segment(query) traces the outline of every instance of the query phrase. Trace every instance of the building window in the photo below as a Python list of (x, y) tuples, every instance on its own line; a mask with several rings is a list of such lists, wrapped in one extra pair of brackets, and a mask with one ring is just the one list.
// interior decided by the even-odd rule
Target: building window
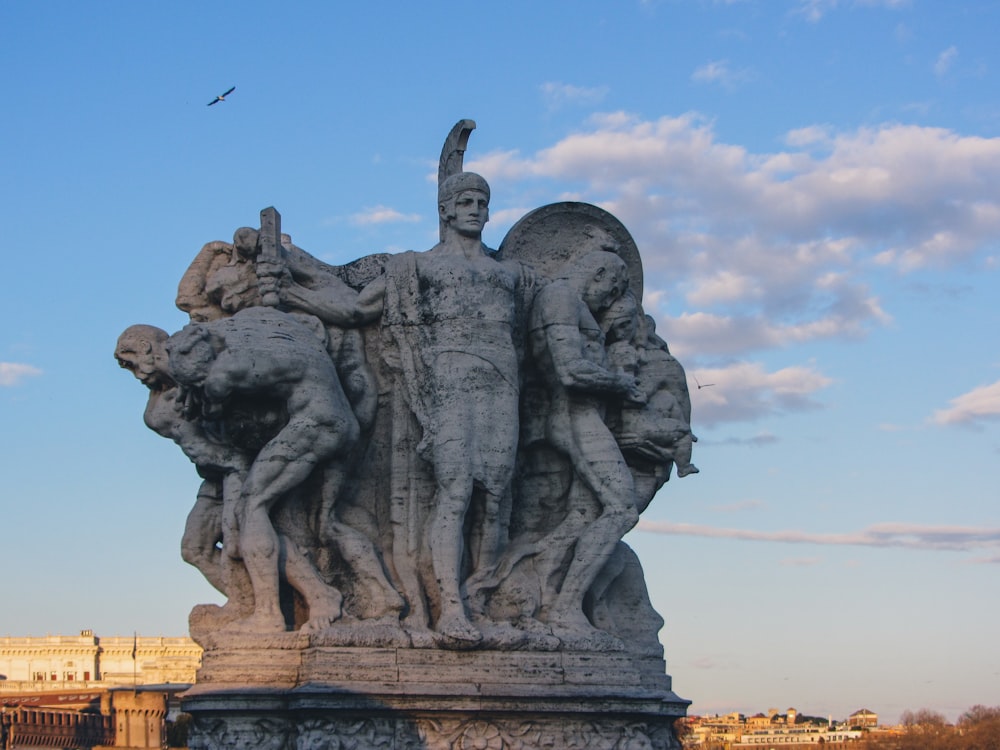
[(83, 680), (86, 681), (90, 681), (91, 677), (90, 676), (90, 672), (88, 671), (84, 671), (83, 676)]
[(57, 674), (54, 672), (53, 671), (50, 675), (50, 681), (57, 681)]
[(43, 672), (35, 672), (34, 674), (34, 678), (32, 678), (36, 681), (43, 681), (45, 680), (45, 676)]
[(74, 681), (76, 678), (76, 673), (74, 672), (68, 672), (64, 673), (64, 680), (67, 681)]

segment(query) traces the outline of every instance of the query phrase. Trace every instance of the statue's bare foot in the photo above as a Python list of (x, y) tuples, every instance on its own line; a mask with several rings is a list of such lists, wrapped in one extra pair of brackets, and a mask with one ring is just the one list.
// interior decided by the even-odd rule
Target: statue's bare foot
[(249, 633), (264, 633), (283, 632), (287, 629), (283, 615), (279, 612), (255, 612), (251, 615), (232, 623), (225, 628), (226, 632)]
[(604, 630), (594, 627), (586, 617), (581, 610), (575, 608), (571, 611), (550, 614), (552, 634), (561, 640), (566, 648), (581, 650), (606, 651), (621, 651), (625, 649), (625, 645), (622, 640)]
[(406, 604), (401, 595), (393, 589), (373, 582), (368, 588), (370, 601), (372, 602), (372, 618), (384, 618), (393, 617), (398, 620), (400, 614), (404, 611)]
[(417, 627), (407, 626), (404, 620), (404, 631), (409, 635), (413, 648), (435, 648), (438, 644), (435, 633), (426, 627)]
[(692, 474), (699, 473), (700, 471), (694, 464), (689, 464), (685, 466), (678, 466), (677, 473), (678, 477), (683, 477)]
[(342, 598), (338, 592), (337, 596), (318, 603), (311, 603), (308, 620), (300, 628), (301, 632), (308, 633), (316, 633), (325, 630), (342, 617)]
[(339, 618), (335, 616), (323, 615), (311, 616), (300, 628), (300, 632), (307, 633), (316, 633), (321, 632), (332, 626)]
[(607, 652), (612, 651), (625, 651), (625, 644), (621, 639), (605, 631), (596, 628), (588, 624), (585, 628), (578, 626), (569, 627), (557, 626), (552, 627), (553, 634), (563, 643), (564, 647), (574, 650)]
[(438, 622), (436, 629), (437, 633), (448, 641), (455, 642), (455, 645), (461, 645), (470, 646), (478, 643), (483, 637), (482, 633), (463, 616), (456, 615), (442, 617)]
[(324, 630), (340, 619), (343, 613), (343, 596), (338, 590), (332, 587), (327, 587), (322, 596), (318, 596), (308, 602), (309, 610), (309, 619), (301, 626), (301, 631), (314, 633)]

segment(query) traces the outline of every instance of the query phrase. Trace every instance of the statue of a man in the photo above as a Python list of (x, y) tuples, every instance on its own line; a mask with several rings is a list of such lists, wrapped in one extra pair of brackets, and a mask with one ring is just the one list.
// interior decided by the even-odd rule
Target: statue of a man
[[(506, 534), (510, 509), (510, 490), (518, 439), (519, 374), (516, 332), (519, 310), (533, 284), (533, 276), (517, 262), (498, 262), (480, 238), (489, 216), (490, 189), (485, 179), (474, 173), (460, 171), (439, 184), (438, 205), (443, 240), (426, 253), (402, 253), (387, 259), (386, 272), (367, 285), (355, 301), (343, 294), (326, 295), (286, 282), (281, 291), (282, 300), (316, 315), (330, 325), (355, 326), (382, 319), (383, 357), (395, 371), (395, 395), (416, 418), (420, 431), (416, 452), (432, 466), (434, 496), (429, 518), (415, 517), (412, 505), (404, 533), (418, 537), (429, 550), (433, 590), (428, 592), (438, 609), (434, 630), (448, 638), (465, 643), (479, 642), (483, 635), (470, 621), (462, 595), (466, 557), (472, 570), (492, 563)], [(421, 594), (403, 580), (412, 607), (422, 612)], [(397, 550), (398, 570), (404, 578), (407, 552)], [(464, 532), (469, 511), (477, 516), (468, 540)], [(393, 539), (397, 548), (406, 540)]]
[(261, 632), (286, 629), (279, 602), (279, 560), (284, 559), (284, 573), (290, 584), (302, 594), (310, 610), (306, 629), (323, 629), (341, 616), (342, 595), (324, 582), (311, 563), (292, 541), (276, 533), (269, 514), (276, 503), (308, 479), (313, 471), (347, 450), (359, 437), (359, 425), (341, 385), (333, 363), (315, 329), (308, 326), (294, 316), (268, 308), (252, 307), (220, 320), (189, 325), (167, 341), (171, 373), (175, 381), (197, 394), (207, 414), (222, 413), (229, 399), (248, 396), (261, 397), (282, 403), (288, 420), (257, 453), (243, 480), (237, 513), (239, 527), (238, 547), (253, 586), (254, 612), (236, 627)]
[(529, 317), (529, 338), (538, 371), (548, 388), (550, 404), (545, 431), (548, 444), (568, 458), (578, 483), (589, 491), (600, 507), (600, 515), (584, 527), (574, 543), (571, 559), (561, 587), (544, 614), (557, 636), (564, 632), (584, 634), (594, 630), (583, 612), (583, 598), (620, 539), (638, 520), (633, 479), (614, 438), (604, 421), (607, 402), (629, 400), (641, 403), (646, 399), (632, 375), (608, 368), (604, 336), (595, 316), (610, 306), (628, 287), (626, 264), (616, 253), (595, 249), (580, 256), (564, 269), (563, 276), (539, 291)]
[(182, 559), (197, 568), (214, 587), (229, 598), (227, 608), (246, 614), (249, 597), (244, 573), (231, 557), (232, 548), (225, 546), (224, 529), (235, 525), (230, 518), (250, 458), (236, 446), (214, 436), (215, 431), (198, 416), (185, 413), (181, 390), (170, 374), (166, 345), (169, 335), (160, 328), (148, 325), (132, 325), (121, 334), (116, 345), (115, 356), (121, 367), (128, 370), (150, 390), (143, 419), (150, 429), (176, 442), (197, 468), (204, 481), (199, 489), (196, 502), (189, 514), (181, 543)]

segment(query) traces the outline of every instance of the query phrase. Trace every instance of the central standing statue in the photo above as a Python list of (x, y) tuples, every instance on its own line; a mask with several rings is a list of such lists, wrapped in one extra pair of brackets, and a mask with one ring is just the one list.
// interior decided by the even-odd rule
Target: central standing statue
[[(156, 432), (177, 442), (205, 479), (185, 529), (184, 553), (227, 598), (226, 606), (198, 605), (190, 616), (191, 634), (206, 650), (198, 685), (325, 686), (376, 694), (383, 705), (422, 693), (442, 668), (458, 669), (451, 681), (498, 697), (497, 710), (519, 716), (520, 682), (527, 674), (573, 702), (568, 714), (550, 714), (535, 741), (514, 720), (433, 720), (439, 748), (676, 747), (665, 717), (683, 715), (683, 703), (670, 691), (657, 634), (663, 621), (650, 605), (640, 564), (622, 539), (672, 472), (692, 475), (690, 405), (684, 372), (642, 309), (642, 265), (632, 237), (614, 217), (594, 205), (561, 202), (532, 211), (512, 228), (497, 252), (482, 244), (491, 191), (483, 176), (463, 170), (463, 153), (474, 123), (464, 119), (453, 128), (441, 153), (437, 201), (440, 242), (428, 251), (368, 256), (343, 266), (329, 266), (293, 244), (273, 207), (262, 210), (260, 228), (237, 228), (232, 241), (206, 243), (181, 280), (176, 301), (192, 322), (173, 336), (152, 326), (133, 326), (120, 338), (115, 357), (151, 390), (145, 420)], [(295, 719), (298, 746), (334, 734), (340, 747), (397, 747), (376, 738), (389, 724), (329, 725), (314, 710)], [(271, 708), (251, 727), (242, 697), (236, 714), (205, 708), (198, 741), (221, 748), (270, 730)], [(666, 707), (634, 709), (655, 719), (595, 726), (572, 716), (600, 711), (610, 694), (627, 701), (660, 700)], [(629, 687), (608, 687), (612, 674)], [(410, 676), (407, 664), (425, 664)], [(430, 689), (427, 706), (440, 703)]]
[[(361, 321), (382, 317), (385, 347), (394, 349), (400, 365), (395, 379), (422, 432), (415, 452), (432, 466), (435, 494), (424, 534), (432, 565), (437, 600), (436, 632), (459, 641), (478, 642), (483, 636), (470, 622), (461, 594), (463, 559), (467, 554), (473, 570), (493, 563), (509, 524), (510, 492), (518, 441), (519, 359), (513, 338), (519, 312), (530, 288), (530, 277), (517, 262), (498, 262), (481, 241), (482, 230), (489, 217), (489, 186), (480, 175), (465, 172), (449, 176), (439, 187), (438, 208), (443, 229), (442, 241), (428, 252), (398, 255), (387, 264), (386, 273), (360, 292)], [(466, 518), (474, 505), (477, 522), (466, 543)]]

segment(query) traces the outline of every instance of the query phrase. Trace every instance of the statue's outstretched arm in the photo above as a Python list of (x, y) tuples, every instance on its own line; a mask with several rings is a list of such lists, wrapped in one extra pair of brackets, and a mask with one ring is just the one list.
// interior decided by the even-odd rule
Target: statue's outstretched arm
[(345, 328), (353, 328), (375, 320), (381, 315), (384, 290), (384, 277), (379, 277), (373, 281), (359, 293), (342, 283), (329, 283), (314, 289), (305, 287), (291, 280), (283, 285), (281, 292), (282, 302), (292, 307), (314, 315), (327, 324)]

